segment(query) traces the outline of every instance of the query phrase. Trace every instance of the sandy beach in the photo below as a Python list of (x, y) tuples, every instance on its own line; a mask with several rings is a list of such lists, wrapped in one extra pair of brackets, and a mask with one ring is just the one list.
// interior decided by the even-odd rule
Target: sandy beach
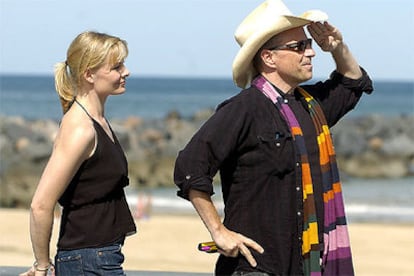
[[(191, 272), (199, 272), (212, 273), (217, 255), (198, 252), (197, 247), (198, 242), (211, 240), (202, 223), (196, 215), (154, 215), (147, 219), (136, 221), (139, 231), (138, 233), (127, 238), (123, 251), (126, 257), (124, 268), (128, 270)], [(414, 256), (414, 225), (400, 224), (379, 224), (351, 223), (349, 227), (356, 275), (414, 275), (414, 268), (411, 262)], [(29, 219), (28, 210), (0, 209), (0, 266), (30, 266), (33, 260), (29, 235)], [(56, 240), (58, 232), (58, 222), (56, 220), (51, 245), (51, 254), (54, 255)]]

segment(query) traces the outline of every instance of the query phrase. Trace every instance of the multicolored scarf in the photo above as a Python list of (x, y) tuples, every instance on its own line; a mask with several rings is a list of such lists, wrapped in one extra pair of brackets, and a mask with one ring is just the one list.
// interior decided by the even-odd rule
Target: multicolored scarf
[(318, 223), (316, 214), (315, 203), (313, 192), (313, 185), (307, 152), (302, 130), (295, 115), (289, 106), (273, 86), (263, 76), (259, 76), (253, 80), (252, 85), (256, 87), (266, 95), (276, 106), (289, 126), (297, 148), (301, 157), (304, 220), (302, 238), (302, 253), (304, 261), (304, 271), (305, 275), (354, 275), (348, 232), (338, 171), (336, 162), (335, 153), (329, 129), (323, 112), (318, 102), (308, 93), (303, 89), (299, 87), (297, 89), (304, 97), (308, 105), (308, 109), (316, 131), (320, 157), (320, 166), (322, 174), (323, 195), (324, 205), (324, 236), (322, 260), (321, 255), (322, 248), (318, 236)]

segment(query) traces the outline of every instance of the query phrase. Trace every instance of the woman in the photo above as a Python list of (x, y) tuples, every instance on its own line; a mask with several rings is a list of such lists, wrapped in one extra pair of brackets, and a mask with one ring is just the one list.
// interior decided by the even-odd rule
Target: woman
[[(135, 233), (136, 228), (125, 198), (124, 187), (128, 185), (127, 161), (121, 147), (104, 114), (105, 103), (108, 96), (124, 94), (125, 85), (129, 72), (123, 63), (128, 54), (127, 43), (119, 38), (97, 32), (84, 32), (77, 36), (68, 49), (66, 61), (57, 64), (55, 70), (55, 85), (61, 101), (64, 113), (51, 156), (41, 178), (31, 203), (30, 218), (30, 232), (35, 261), (31, 269), (22, 275), (45, 275), (52, 270), (58, 275), (124, 275), (122, 265), (124, 258), (121, 249), (125, 236)], [(54, 215), (54, 209), (57, 202), (63, 207), (57, 253), (54, 268), (49, 256), (49, 247)]]

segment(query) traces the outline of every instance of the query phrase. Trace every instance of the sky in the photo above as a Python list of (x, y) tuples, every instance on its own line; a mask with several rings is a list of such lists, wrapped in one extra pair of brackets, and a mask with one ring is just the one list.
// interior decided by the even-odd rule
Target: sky
[[(131, 72), (131, 76), (142, 77), (152, 76), (159, 77), (187, 77), (232, 78), (231, 66), (239, 47), (234, 39), (234, 32), (240, 23), (262, 0), (58, 0), (0, 0), (0, 74), (22, 74), (53, 75), (53, 64), (65, 60), (67, 48), (76, 35), (87, 30), (103, 32), (120, 37), (128, 42), (130, 54), (126, 61), (126, 65)], [(307, 10), (318, 9), (328, 13), (330, 23), (334, 25), (342, 32), (344, 39), (359, 62), (370, 74), (374, 80), (405, 80), (414, 81), (414, 5), (412, 0), (284, 0), (286, 4), (294, 15), (299, 15)], [(326, 78), (334, 68), (334, 64), (329, 53), (325, 53), (316, 49), (317, 54), (313, 61), (315, 78)]]

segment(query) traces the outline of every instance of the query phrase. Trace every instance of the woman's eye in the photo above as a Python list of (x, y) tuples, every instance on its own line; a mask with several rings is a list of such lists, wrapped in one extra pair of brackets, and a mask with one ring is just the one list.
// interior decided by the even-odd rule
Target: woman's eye
[(123, 64), (121, 63), (117, 64), (112, 67), (112, 70), (120, 70), (122, 68)]

